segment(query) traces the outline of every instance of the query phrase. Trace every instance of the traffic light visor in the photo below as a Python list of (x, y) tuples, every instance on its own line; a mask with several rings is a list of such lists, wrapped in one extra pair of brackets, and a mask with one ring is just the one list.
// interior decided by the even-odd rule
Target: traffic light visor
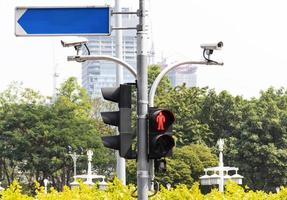
[(101, 138), (103, 142), (103, 144), (105, 147), (117, 150), (121, 149), (120, 148), (120, 136), (118, 135), (114, 136), (105, 136), (101, 137)]

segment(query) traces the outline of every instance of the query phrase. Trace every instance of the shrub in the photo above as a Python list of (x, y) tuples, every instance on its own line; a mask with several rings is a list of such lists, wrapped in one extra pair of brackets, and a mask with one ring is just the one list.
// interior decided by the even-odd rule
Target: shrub
[[(109, 183), (105, 191), (97, 189), (97, 184), (92, 187), (87, 186), (80, 182), (80, 187), (71, 189), (65, 185), (63, 191), (59, 192), (52, 188), (50, 188), (49, 192), (46, 194), (43, 187), (36, 183), (36, 196), (30, 196), (22, 193), (21, 187), (17, 181), (15, 181), (6, 189), (1, 192), (1, 199), (6, 200), (111, 200), (125, 200), (134, 199), (131, 195), (135, 190), (135, 186), (131, 185), (125, 186), (116, 178), (114, 181)], [(237, 200), (241, 199), (248, 200), (287, 200), (287, 188), (281, 187), (279, 193), (268, 193), (261, 191), (255, 191), (249, 190), (240, 186), (235, 183), (230, 181), (226, 185), (224, 194), (220, 192), (216, 189), (212, 189), (211, 192), (205, 195), (200, 192), (199, 183), (194, 183), (190, 189), (185, 184), (181, 184), (169, 190), (162, 186), (157, 194), (149, 199), (154, 200), (167, 200), (171, 199), (176, 200)]]

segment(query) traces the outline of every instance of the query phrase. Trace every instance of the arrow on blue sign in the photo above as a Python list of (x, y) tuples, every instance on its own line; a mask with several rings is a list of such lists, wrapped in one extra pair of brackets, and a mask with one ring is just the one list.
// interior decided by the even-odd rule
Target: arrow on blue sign
[(110, 7), (82, 7), (80, 8), (16, 8), (16, 36), (50, 35), (110, 35)]

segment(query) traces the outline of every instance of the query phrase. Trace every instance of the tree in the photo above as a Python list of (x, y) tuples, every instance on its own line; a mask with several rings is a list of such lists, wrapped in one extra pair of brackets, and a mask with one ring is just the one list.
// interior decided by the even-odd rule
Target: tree
[(1, 167), (3, 173), (1, 177), (6, 177), (7, 184), (10, 184), (13, 179), (18, 178), (17, 175), (21, 172), (23, 176), (25, 171), (24, 166), (27, 165), (27, 157), (30, 152), (31, 146), (27, 138), (33, 131), (31, 130), (34, 125), (40, 121), (38, 116), (45, 110), (43, 106), (45, 98), (38, 93), (31, 90), (32, 89), (23, 88), (19, 83), (13, 82), (8, 88), (8, 89), (1, 93), (0, 98), (0, 145)]
[(177, 139), (177, 146), (182, 146), (187, 145), (191, 143), (205, 143), (210, 137), (212, 133), (207, 124), (201, 123), (198, 117), (201, 111), (201, 107), (207, 92), (207, 88), (201, 88), (192, 87), (194, 88), (189, 88), (183, 85), (171, 89), (158, 104), (159, 107), (166, 107), (174, 113), (176, 120), (174, 126), (173, 125), (174, 134)]
[[(70, 145), (75, 148), (80, 146), (87, 150), (88, 149), (93, 149), (94, 153), (94, 157), (96, 157), (93, 162), (95, 169), (98, 173), (110, 174), (113, 170), (114, 162), (114, 158), (109, 156), (110, 152), (108, 149), (104, 148), (101, 140), (100, 136), (104, 134), (108, 134), (107, 131), (111, 132), (111, 130), (101, 124), (98, 119), (93, 118), (94, 114), (91, 109), (92, 107), (92, 101), (88, 96), (85, 90), (77, 84), (77, 80), (74, 78), (70, 78), (64, 83), (59, 91), (59, 94), (57, 100), (53, 106), (53, 109), (56, 114), (56, 117), (53, 123), (54, 129), (56, 135), (61, 135), (65, 138), (60, 137), (62, 146), (64, 148)], [(72, 161), (71, 163), (69, 168), (72, 168)], [(59, 182), (64, 182), (62, 181), (56, 180)], [(86, 161), (84, 165), (86, 167)], [(83, 165), (81, 166), (83, 170)]]
[(233, 161), (241, 169), (242, 173), (245, 177), (246, 182), (252, 189), (262, 189), (268, 191), (275, 191), (275, 188), (281, 185), (285, 185), (287, 182), (286, 168), (287, 170), (287, 152), (286, 148), (287, 134), (286, 122), (287, 112), (287, 92), (282, 89), (276, 90), (273, 88), (269, 88), (266, 92), (261, 92), (261, 96), (257, 99), (253, 98), (245, 105), (242, 112), (243, 114), (243, 122), (240, 133), (232, 143), (236, 145), (237, 151), (231, 153), (229, 159)]
[(209, 146), (213, 146), (219, 138), (227, 138), (232, 137), (237, 135), (240, 131), (241, 124), (243, 120), (242, 117), (242, 106), (247, 102), (242, 97), (238, 96), (234, 97), (226, 91), (223, 91), (218, 94), (213, 90), (209, 90), (205, 97), (200, 106), (201, 108), (198, 118), (201, 124), (207, 124), (209, 128), (213, 132), (209, 136), (205, 141)]
[(231, 166), (235, 166), (240, 168), (240, 173), (245, 177), (244, 182), (250, 187), (254, 189), (263, 189), (267, 191), (274, 191), (277, 186), (286, 184), (287, 178), (285, 173), (287, 165), (286, 166), (287, 118), (287, 92), (283, 89), (276, 90), (270, 87), (266, 92), (261, 92), (261, 96), (257, 99), (253, 98), (249, 100), (239, 96), (233, 96), (226, 91), (217, 93), (213, 90), (207, 90), (207, 88), (188, 88), (183, 85), (169, 90), (158, 103), (157, 106), (166, 107), (173, 111), (176, 117), (176, 122), (174, 125), (174, 134), (177, 138), (177, 147), (183, 147), (192, 143), (198, 143), (205, 144), (215, 150), (216, 141), (220, 138), (225, 138), (225, 164)]
[[(161, 80), (157, 88), (155, 96), (155, 103), (153, 104), (157, 105), (159, 101), (160, 101), (165, 98), (166, 94), (172, 87), (171, 83), (168, 77), (166, 76), (164, 76)], [(160, 73), (160, 66), (158, 65), (150, 65), (148, 68), (148, 88), (150, 89), (153, 83), (156, 78)]]
[[(211, 150), (207, 146), (199, 144), (191, 144), (185, 146), (174, 149), (174, 153), (172, 157), (167, 159), (167, 170), (164, 172), (156, 172), (156, 180), (160, 182), (160, 183), (164, 185), (168, 183), (172, 184), (173, 186), (179, 184), (185, 184), (191, 186), (194, 181), (198, 181), (199, 177), (202, 173), (204, 168), (217, 165), (217, 159), (216, 155), (212, 154)], [(129, 161), (127, 164), (127, 183), (137, 183), (134, 175), (136, 172), (136, 166), (134, 161)]]
[[(95, 158), (94, 163), (97, 171), (110, 174), (114, 161), (109, 155), (109, 151), (104, 148), (100, 139), (102, 127), (92, 118), (91, 103), (85, 91), (77, 83), (75, 78), (69, 78), (62, 86), (54, 104), (47, 104), (47, 99), (29, 89), (23, 89), (14, 85), (0, 95), (0, 128), (1, 146), (0, 144), (1, 165), (4, 170), (8, 185), (14, 178), (26, 178), (30, 184), (35, 179), (42, 182), (44, 178), (49, 178), (55, 187), (61, 189), (64, 184), (68, 184), (72, 173), (72, 163), (71, 159), (67, 154), (66, 146), (70, 145), (75, 148), (80, 146), (86, 149), (93, 149)], [(79, 159), (79, 168), (84, 168), (80, 164), (84, 161)], [(21, 176), (17, 175), (21, 172)]]

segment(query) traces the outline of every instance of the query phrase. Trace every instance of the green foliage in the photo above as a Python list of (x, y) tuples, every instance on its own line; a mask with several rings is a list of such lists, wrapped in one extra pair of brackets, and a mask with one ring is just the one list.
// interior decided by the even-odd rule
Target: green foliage
[(255, 189), (263, 189), (269, 191), (275, 191), (275, 188), (281, 185), (286, 185), (287, 181), (287, 176), (285, 172), (287, 167), (286, 157), (287, 153), (286, 147), (287, 131), (286, 121), (287, 113), (287, 92), (282, 89), (277, 90), (271, 88), (261, 94), (260, 98), (251, 100), (246, 103), (243, 108), (243, 119), (241, 123), (240, 131), (237, 135), (233, 135), (233, 139), (232, 143), (238, 150), (231, 153), (228, 159), (232, 160), (242, 170), (242, 174), (246, 177), (246, 183)]
[[(167, 158), (167, 170), (164, 172), (156, 172), (156, 178), (161, 184), (165, 184), (169, 183), (174, 186), (181, 184), (185, 184), (191, 186), (194, 180), (198, 181), (199, 177), (202, 173), (203, 169), (210, 166), (215, 166), (217, 163), (217, 159), (216, 157), (207, 146), (199, 144), (192, 144), (188, 145), (174, 149), (173, 155), (171, 158)], [(136, 170), (136, 165), (134, 161), (127, 161), (127, 182), (136, 184), (136, 176), (135, 178)]]
[(200, 122), (199, 115), (201, 111), (202, 104), (205, 98), (207, 92), (207, 88), (189, 88), (184, 85), (178, 86), (172, 89), (159, 101), (158, 106), (167, 108), (173, 112), (176, 118), (176, 121), (173, 127), (175, 137), (176, 137), (178, 146), (182, 146), (187, 145), (191, 143), (204, 143), (209, 140), (212, 133), (208, 125)]
[[(24, 89), (17, 85), (12, 85), (0, 95), (0, 149), (2, 177), (5, 177), (4, 184), (10, 184), (12, 180), (17, 179), (28, 184), (31, 188), (31, 183), (35, 180), (42, 182), (44, 178), (49, 178), (57, 189), (60, 189), (69, 182), (72, 172), (73, 163), (71, 159), (67, 154), (67, 146), (70, 145), (75, 149), (80, 146), (84, 149), (93, 149), (95, 158), (94, 165), (99, 173), (109, 175), (113, 169), (114, 162), (112, 157), (110, 157), (110, 151), (103, 147), (100, 137), (102, 130), (108, 130), (103, 126), (99, 126), (98, 121), (93, 119), (93, 115), (91, 112), (91, 102), (85, 91), (77, 83), (76, 78), (69, 78), (62, 86), (59, 91), (56, 101), (52, 104), (47, 104), (48, 99), (29, 89)], [(78, 159), (78, 168), (82, 170), (86, 168), (86, 161), (82, 159)]]
[(234, 97), (226, 91), (223, 91), (218, 94), (213, 90), (209, 90), (204, 99), (200, 105), (201, 109), (198, 116), (201, 124), (207, 124), (209, 128), (213, 134), (209, 136), (208, 140), (205, 140), (208, 145), (214, 144), (220, 138), (228, 137), (232, 135), (236, 135), (240, 130), (241, 124), (243, 120), (242, 111), (243, 113), (242, 106), (248, 101), (244, 101), (243, 98), (238, 96)]
[[(79, 188), (70, 189), (69, 187), (65, 186), (61, 192), (56, 191), (54, 188), (50, 188), (49, 192), (45, 194), (44, 188), (37, 183), (36, 186), (36, 196), (30, 196), (22, 194), (20, 185), (15, 181), (5, 190), (1, 191), (1, 199), (10, 200), (35, 200), (33, 199), (42, 200), (107, 200), (111, 199), (116, 200), (124, 200), (135, 199), (131, 195), (135, 190), (134, 185), (123, 186), (118, 179), (114, 179), (114, 181), (109, 183), (106, 190), (99, 190), (96, 186), (92, 187), (89, 187), (81, 183)], [(278, 193), (267, 193), (263, 191), (254, 191), (242, 188), (235, 183), (230, 181), (226, 185), (224, 194), (220, 192), (216, 189), (214, 189), (209, 193), (205, 195), (201, 193), (200, 188), (198, 183), (194, 183), (190, 188), (183, 184), (178, 185), (174, 188), (168, 190), (162, 186), (159, 192), (154, 196), (149, 199), (154, 200), (171, 200), (169, 199), (178, 200), (236, 200), (240, 199), (251, 200), (285, 200), (287, 196), (287, 188), (281, 187)]]
[(20, 184), (16, 181), (13, 181), (11, 185), (6, 189), (2, 191), (1, 192), (1, 199), (10, 200), (31, 200), (35, 199), (32, 197), (27, 196), (29, 195), (22, 194), (22, 188)]
[(160, 182), (164, 184), (169, 183), (173, 185), (184, 184), (191, 186), (194, 180), (199, 181), (199, 177), (202, 173), (203, 169), (210, 166), (215, 166), (217, 163), (217, 159), (215, 155), (211, 153), (210, 149), (206, 146), (198, 144), (190, 144), (192, 145), (187, 145), (179, 148), (175, 148), (172, 158), (167, 158), (167, 168), (166, 172), (157, 173), (157, 178)]
[(192, 143), (200, 143), (205, 144), (211, 148), (215, 149), (216, 141), (220, 138), (225, 138), (225, 149), (224, 156), (226, 165), (239, 167), (240, 173), (245, 177), (243, 181), (253, 189), (263, 189), (267, 191), (275, 191), (276, 187), (287, 184), (287, 177), (286, 173), (287, 166), (286, 162), (287, 154), (287, 91), (283, 89), (278, 89), (270, 88), (266, 91), (262, 91), (260, 98), (253, 98), (249, 100), (239, 96), (233, 96), (226, 91), (217, 93), (213, 90), (207, 90), (207, 88), (188, 88), (184, 85), (171, 89), (157, 102), (157, 106), (167, 108), (173, 111), (176, 117), (176, 122), (174, 126), (174, 134), (177, 140), (177, 147), (183, 147)]
[[(157, 102), (161, 101), (161, 99), (165, 98), (166, 94), (172, 87), (171, 83), (168, 77), (166, 76), (164, 76), (161, 80), (157, 88), (155, 96), (155, 104), (157, 104)], [(150, 89), (154, 81), (159, 74), (161, 70), (159, 65), (150, 65), (148, 69), (148, 88)]]
[[(216, 158), (213, 153), (217, 154), (215, 145), (218, 138), (225, 138), (225, 144), (224, 161), (226, 165), (239, 167), (239, 173), (244, 176), (244, 183), (254, 190), (275, 191), (276, 187), (287, 184), (287, 159), (287, 90), (270, 88), (266, 91), (262, 91), (259, 98), (245, 99), (239, 96), (233, 96), (226, 91), (218, 92), (204, 88), (188, 88), (184, 85), (172, 88), (166, 76), (160, 83), (156, 93), (155, 106), (166, 108), (174, 112), (176, 119), (174, 126), (174, 133), (177, 142), (173, 157), (167, 160), (167, 173), (156, 173), (158, 179), (163, 183), (169, 182), (174, 186), (184, 182), (188, 187), (202, 175), (203, 167), (216, 166)], [(56, 102), (48, 103), (49, 99), (32, 90), (15, 83), (9, 86), (7, 90), (0, 94), (0, 175), (3, 185), (10, 185), (15, 178), (24, 184), (23, 189), (30, 188), (34, 179), (42, 183), (44, 178), (49, 177), (54, 187), (60, 189), (71, 180), (72, 172), (72, 160), (67, 154), (66, 148), (68, 144), (74, 148), (81, 146), (85, 149), (91, 148), (94, 152), (94, 164), (96, 172), (110, 176), (113, 175), (115, 163), (113, 151), (103, 147), (100, 136), (113, 134), (114, 130), (105, 125), (97, 114), (104, 106), (100, 100), (91, 100), (83, 89), (77, 83), (75, 77), (66, 81), (59, 90)], [(135, 162), (131, 160), (128, 164), (128, 182), (136, 182)], [(149, 88), (160, 71), (159, 65), (149, 67)], [(86, 168), (86, 161), (82, 157), (78, 161), (78, 174)], [(214, 195), (221, 198), (221, 194), (212, 191), (209, 195)], [(262, 194), (255, 192), (249, 192), (249, 196)]]

